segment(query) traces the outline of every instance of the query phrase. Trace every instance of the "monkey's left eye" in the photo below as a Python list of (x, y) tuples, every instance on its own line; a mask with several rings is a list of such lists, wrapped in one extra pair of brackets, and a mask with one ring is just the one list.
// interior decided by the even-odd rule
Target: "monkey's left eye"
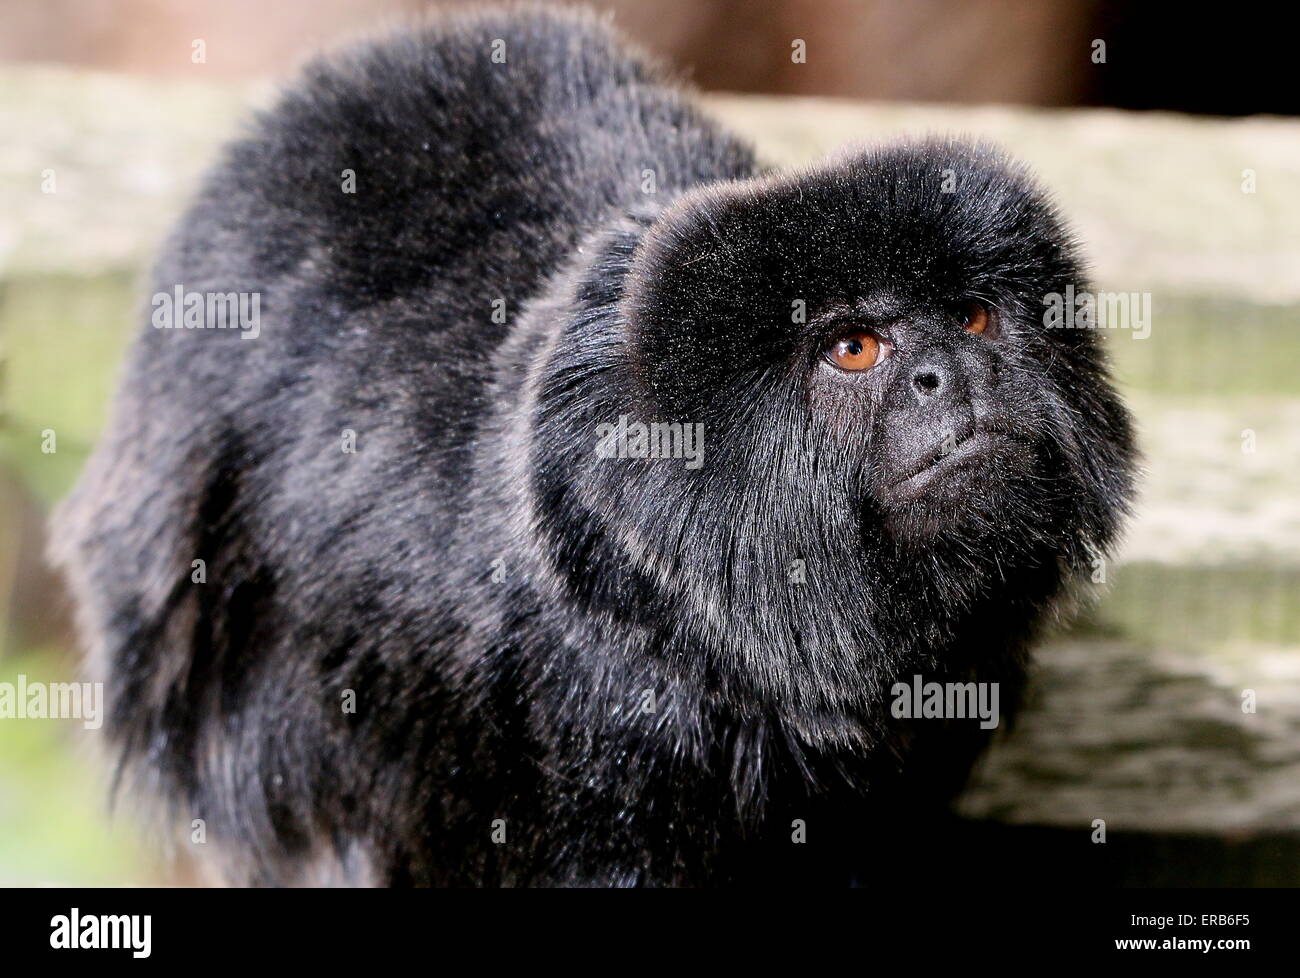
[(991, 324), (991, 317), (988, 309), (978, 302), (972, 302), (965, 307), (962, 313), (963, 327), (967, 332), (974, 334), (983, 334), (988, 331)]
[(870, 333), (862, 332), (840, 338), (827, 349), (827, 357), (837, 366), (846, 371), (862, 371), (872, 368), (889, 356), (890, 348)]

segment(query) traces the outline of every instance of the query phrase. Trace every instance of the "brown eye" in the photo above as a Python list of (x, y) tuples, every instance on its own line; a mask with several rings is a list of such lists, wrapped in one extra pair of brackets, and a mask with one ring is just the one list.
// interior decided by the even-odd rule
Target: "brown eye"
[(968, 332), (975, 334), (983, 334), (988, 328), (990, 324), (990, 316), (988, 310), (983, 306), (977, 303), (972, 303), (967, 309), (965, 315), (964, 329)]
[(830, 360), (842, 369), (850, 371), (861, 371), (873, 367), (883, 359), (885, 351), (878, 339), (868, 333), (858, 333), (842, 338), (834, 343), (829, 352)]

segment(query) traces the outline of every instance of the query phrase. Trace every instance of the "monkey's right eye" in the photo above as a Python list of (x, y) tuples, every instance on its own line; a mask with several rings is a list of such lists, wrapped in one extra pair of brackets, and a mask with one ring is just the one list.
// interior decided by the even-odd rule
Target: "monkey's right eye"
[(887, 358), (890, 352), (888, 346), (869, 333), (861, 332), (837, 339), (827, 350), (828, 359), (838, 367), (847, 371), (862, 371), (872, 368)]

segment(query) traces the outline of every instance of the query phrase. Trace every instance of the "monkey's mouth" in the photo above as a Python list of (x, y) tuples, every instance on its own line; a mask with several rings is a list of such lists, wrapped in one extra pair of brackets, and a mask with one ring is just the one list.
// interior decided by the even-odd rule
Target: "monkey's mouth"
[(909, 501), (919, 498), (936, 483), (964, 470), (968, 471), (982, 466), (990, 455), (1005, 443), (1006, 439), (1002, 436), (985, 430), (975, 430), (946, 451), (942, 445), (926, 455), (902, 478), (890, 485), (889, 492), (897, 501)]

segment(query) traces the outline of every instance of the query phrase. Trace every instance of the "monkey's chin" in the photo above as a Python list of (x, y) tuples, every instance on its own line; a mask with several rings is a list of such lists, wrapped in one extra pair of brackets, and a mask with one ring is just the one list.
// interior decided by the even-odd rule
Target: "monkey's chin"
[(916, 471), (891, 483), (884, 494), (887, 503), (906, 504), (938, 497), (945, 501), (972, 488), (981, 475), (990, 476), (994, 457), (1004, 446), (1005, 439), (985, 432), (977, 432), (960, 442), (949, 452), (935, 455)]
[(1011, 482), (1032, 464), (1032, 452), (1022, 443), (989, 432), (978, 432), (961, 442), (951, 452), (936, 456), (920, 469), (887, 484), (878, 491), (878, 501), (883, 511), (885, 533), (900, 542), (921, 543), (943, 536), (968, 536), (996, 522), (994, 515), (997, 503), (1015, 490)]

